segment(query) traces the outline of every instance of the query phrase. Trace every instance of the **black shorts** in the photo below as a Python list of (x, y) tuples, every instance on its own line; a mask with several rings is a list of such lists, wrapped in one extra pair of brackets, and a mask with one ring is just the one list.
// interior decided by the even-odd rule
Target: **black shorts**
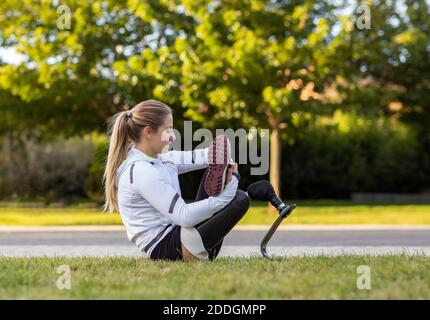
[(180, 232), (181, 228), (179, 225), (175, 225), (171, 231), (157, 244), (151, 253), (150, 259), (155, 260), (161, 260), (159, 259), (168, 260), (182, 260), (183, 258), (181, 246)]

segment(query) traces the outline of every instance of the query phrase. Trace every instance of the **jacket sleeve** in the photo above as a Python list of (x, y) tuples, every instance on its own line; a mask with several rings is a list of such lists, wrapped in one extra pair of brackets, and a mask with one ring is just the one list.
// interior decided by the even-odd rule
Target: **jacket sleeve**
[(155, 209), (175, 223), (183, 227), (191, 227), (209, 218), (214, 214), (226, 206), (236, 195), (238, 184), (238, 178), (234, 175), (231, 180), (226, 186), (224, 190), (216, 197), (209, 197), (203, 200), (187, 204), (169, 183), (160, 174), (158, 170), (151, 165), (144, 163), (139, 163), (134, 167), (135, 176), (134, 183), (131, 185), (134, 190), (148, 201)]
[(161, 161), (167, 161), (171, 162), (176, 165), (179, 174), (185, 173), (191, 171), (201, 169), (208, 167), (208, 148), (201, 149), (195, 149), (191, 151), (178, 151), (174, 150), (164, 153), (160, 154)]

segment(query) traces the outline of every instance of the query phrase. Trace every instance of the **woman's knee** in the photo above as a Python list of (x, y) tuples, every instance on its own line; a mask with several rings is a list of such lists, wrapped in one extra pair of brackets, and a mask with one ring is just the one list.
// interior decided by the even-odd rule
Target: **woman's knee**
[(242, 190), (238, 189), (235, 197), (233, 200), (233, 202), (237, 205), (241, 212), (245, 212), (249, 209), (250, 203), (250, 199), (247, 193)]

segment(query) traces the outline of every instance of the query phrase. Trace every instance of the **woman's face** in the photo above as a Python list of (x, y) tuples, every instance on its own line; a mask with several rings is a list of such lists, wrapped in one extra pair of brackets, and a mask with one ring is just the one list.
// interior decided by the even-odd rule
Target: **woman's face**
[(153, 136), (152, 140), (153, 144), (153, 150), (157, 153), (162, 153), (168, 151), (170, 146), (176, 138), (173, 129), (173, 118), (171, 113), (165, 117), (163, 124), (159, 127), (157, 131)]

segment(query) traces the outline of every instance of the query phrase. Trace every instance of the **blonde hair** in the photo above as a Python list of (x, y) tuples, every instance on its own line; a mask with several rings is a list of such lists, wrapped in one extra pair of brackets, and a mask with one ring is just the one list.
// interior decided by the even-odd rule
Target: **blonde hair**
[(110, 137), (108, 154), (103, 178), (103, 182), (105, 190), (105, 202), (103, 210), (111, 212), (118, 211), (117, 188), (115, 183), (117, 170), (121, 164), (126, 158), (130, 147), (132, 143), (138, 143), (144, 127), (148, 126), (155, 131), (162, 125), (167, 115), (171, 113), (170, 107), (160, 101), (154, 100), (146, 100), (136, 105), (130, 110), (120, 112), (111, 117), (109, 121), (108, 134)]

